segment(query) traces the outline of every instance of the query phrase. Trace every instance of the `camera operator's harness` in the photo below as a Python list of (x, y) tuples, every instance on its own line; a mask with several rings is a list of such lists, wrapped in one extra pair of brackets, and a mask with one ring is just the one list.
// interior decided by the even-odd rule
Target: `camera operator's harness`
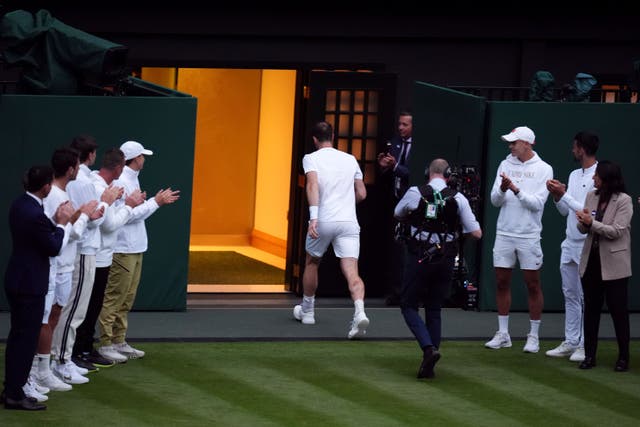
[[(414, 227), (415, 231), (406, 236), (407, 243), (409, 251), (419, 256), (418, 262), (430, 261), (434, 258), (444, 255), (446, 243), (456, 243), (459, 234), (460, 224), (458, 212), (458, 204), (454, 197), (458, 191), (450, 187), (446, 187), (441, 191), (436, 190), (427, 183), (418, 188), (421, 195), (421, 199), (416, 209), (409, 214), (406, 223)], [(434, 234), (438, 237), (438, 242), (430, 242)], [(427, 233), (426, 240), (419, 239), (423, 233)], [(448, 235), (454, 238), (448, 242), (446, 239)]]

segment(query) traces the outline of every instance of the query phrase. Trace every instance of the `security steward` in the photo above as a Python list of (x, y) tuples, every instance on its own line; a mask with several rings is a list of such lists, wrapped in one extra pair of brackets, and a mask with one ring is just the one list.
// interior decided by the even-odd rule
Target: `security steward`
[[(423, 359), (417, 374), (417, 378), (433, 378), (435, 365), (441, 357), (439, 350), (441, 338), (441, 308), (452, 280), (460, 235), (480, 239), (483, 233), (466, 197), (447, 185), (451, 172), (448, 162), (443, 159), (434, 159), (425, 172), (428, 184), (410, 187), (395, 207), (394, 214), (396, 219), (410, 225), (411, 234), (406, 239), (408, 253), (401, 293), (400, 305), (401, 311), (407, 325), (415, 337), (423, 353)], [(423, 304), (425, 308), (425, 321), (420, 317), (419, 308)]]

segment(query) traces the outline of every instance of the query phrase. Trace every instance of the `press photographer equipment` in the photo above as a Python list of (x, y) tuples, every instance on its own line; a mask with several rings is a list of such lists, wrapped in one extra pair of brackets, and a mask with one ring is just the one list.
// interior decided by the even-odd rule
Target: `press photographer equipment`
[[(446, 305), (452, 307), (460, 307), (465, 310), (476, 310), (478, 306), (478, 289), (473, 280), (469, 277), (469, 273), (464, 256), (464, 241), (461, 239), (458, 246), (459, 250), (454, 266), (454, 270), (451, 293)], [(478, 217), (481, 198), (480, 195), (480, 175), (476, 167), (472, 165), (450, 165), (450, 175), (448, 179), (448, 186), (463, 194), (468, 200), (473, 213)]]
[(448, 186), (463, 194), (468, 200), (474, 213), (477, 217), (480, 199), (480, 175), (475, 166), (469, 165), (452, 165), (450, 168), (450, 175), (448, 181)]

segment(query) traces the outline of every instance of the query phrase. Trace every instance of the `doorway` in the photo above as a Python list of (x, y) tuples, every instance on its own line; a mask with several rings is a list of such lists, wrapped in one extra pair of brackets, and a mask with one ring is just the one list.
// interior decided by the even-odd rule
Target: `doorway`
[[(327, 120), (335, 125), (337, 148), (354, 155), (365, 175), (368, 198), (357, 206), (361, 230), (360, 270), (370, 296), (382, 296), (386, 286), (385, 262), (388, 249), (384, 237), (390, 210), (387, 201), (387, 192), (375, 167), (376, 154), (383, 149), (385, 139), (393, 134), (396, 86), (396, 75), (361, 70), (268, 70), (262, 69), (142, 68), (142, 79), (198, 97), (190, 245), (190, 261), (200, 251), (217, 252), (230, 251), (280, 269), (285, 269), (277, 283), (264, 284), (216, 282), (196, 284), (189, 281), (188, 292), (225, 292), (240, 293), (273, 292), (302, 294), (301, 278), (304, 262), (304, 237), (306, 233), (305, 180), (301, 158), (313, 149), (308, 131), (315, 120)], [(325, 284), (317, 293), (321, 296), (344, 296), (349, 293), (335, 258), (328, 254), (320, 269), (320, 278)], [(254, 271), (254, 267), (246, 267), (242, 272)]]
[[(181, 68), (154, 68), (141, 68), (141, 79), (198, 97), (194, 167), (190, 246), (190, 276), (188, 292), (207, 293), (276, 293), (287, 292), (285, 277), (291, 162), (294, 121), (296, 70)], [(219, 261), (224, 255), (225, 270), (193, 271), (200, 265), (212, 265), (220, 262), (207, 263), (201, 260), (205, 253)], [(268, 279), (255, 277), (256, 271), (268, 271)], [(269, 271), (269, 267), (282, 272)]]

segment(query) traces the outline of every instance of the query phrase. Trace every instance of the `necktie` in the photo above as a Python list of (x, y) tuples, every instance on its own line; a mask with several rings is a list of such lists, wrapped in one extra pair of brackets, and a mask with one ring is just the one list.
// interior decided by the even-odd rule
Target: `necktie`
[(403, 145), (403, 146), (400, 157), (400, 165), (406, 165), (410, 144), (409, 142), (405, 141), (404, 140)]

